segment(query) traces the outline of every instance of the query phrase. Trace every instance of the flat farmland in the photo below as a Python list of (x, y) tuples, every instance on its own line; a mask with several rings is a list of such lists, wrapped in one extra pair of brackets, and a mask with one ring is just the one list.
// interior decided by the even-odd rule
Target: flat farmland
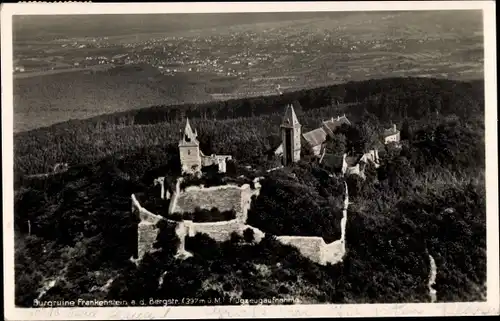
[[(461, 80), (482, 79), (484, 58), (481, 13), (476, 12), (391, 12), (351, 13), (301, 17), (300, 13), (282, 20), (251, 23), (244, 21), (225, 25), (171, 32), (160, 32), (157, 24), (148, 35), (145, 25), (141, 25), (140, 34), (126, 33), (122, 30), (118, 36), (72, 38), (68, 35), (60, 39), (30, 41), (26, 34), (15, 48), (15, 65), (25, 64), (26, 72), (16, 74), (14, 80), (15, 132), (28, 130), (75, 118), (84, 118), (101, 114), (153, 106), (227, 99), (239, 97), (275, 94), (278, 83), (283, 91), (321, 86), (349, 81), (403, 76), (443, 78)], [(108, 58), (123, 54), (128, 55), (126, 67), (112, 68), (107, 65), (89, 68), (81, 65), (81, 60)], [(50, 66), (63, 69), (51, 71)], [(49, 70), (39, 71), (38, 67)]]

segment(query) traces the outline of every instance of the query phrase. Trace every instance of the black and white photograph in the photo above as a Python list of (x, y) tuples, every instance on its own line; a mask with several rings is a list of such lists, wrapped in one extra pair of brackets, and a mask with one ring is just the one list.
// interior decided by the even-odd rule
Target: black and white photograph
[(2, 131), (5, 317), (10, 320), (116, 318), (196, 318), (343, 316), (499, 314), (496, 59), (494, 1), (410, 2), (185, 3), (157, 4), (10, 4), (2, 6)]

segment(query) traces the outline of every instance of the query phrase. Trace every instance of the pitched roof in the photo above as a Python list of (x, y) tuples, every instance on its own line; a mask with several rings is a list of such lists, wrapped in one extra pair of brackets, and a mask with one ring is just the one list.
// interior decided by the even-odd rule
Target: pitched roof
[(327, 134), (323, 128), (318, 128), (311, 131), (307, 132), (303, 134), (303, 138), (313, 147), (317, 146), (321, 144), (326, 141), (327, 135)]
[(276, 147), (270, 150), (274, 152), (274, 154), (279, 155), (283, 154), (283, 145), (282, 143)]
[(344, 114), (342, 117), (332, 118), (326, 121), (323, 121), (323, 125), (325, 126), (333, 132), (339, 127), (340, 127), (344, 124), (350, 125), (351, 124), (350, 122)]
[(290, 105), (287, 105), (284, 118), (283, 119), (283, 125), (298, 125), (299, 123), (293, 107), (290, 103)]
[(386, 137), (394, 135), (400, 132), (399, 131), (394, 125), (393, 127), (388, 129), (384, 129), (383, 136)]
[(187, 117), (186, 122), (185, 128), (184, 130), (184, 134), (182, 138), (183, 141), (192, 141), (192, 142), (196, 141), (197, 133), (194, 131), (193, 130), (190, 125), (189, 119)]

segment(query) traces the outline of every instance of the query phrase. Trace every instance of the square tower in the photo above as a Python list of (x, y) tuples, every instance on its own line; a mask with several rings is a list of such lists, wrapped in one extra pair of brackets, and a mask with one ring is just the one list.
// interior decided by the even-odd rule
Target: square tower
[(283, 165), (288, 165), (288, 164), (296, 162), (300, 160), (301, 146), (301, 126), (298, 120), (292, 105), (287, 105), (284, 118), (280, 128), (281, 128), (282, 143), (283, 149)]
[(192, 174), (197, 173), (201, 171), (201, 157), (200, 153), (199, 142), (197, 139), (197, 132), (192, 130), (188, 118), (186, 124), (183, 135), (179, 143), (179, 149), (180, 161), (182, 169), (182, 174)]

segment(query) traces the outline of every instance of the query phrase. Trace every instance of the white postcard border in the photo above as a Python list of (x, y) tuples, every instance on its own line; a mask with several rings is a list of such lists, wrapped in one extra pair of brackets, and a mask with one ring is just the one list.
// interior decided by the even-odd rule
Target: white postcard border
[[(480, 315), (495, 315), (500, 313), (500, 304), (498, 222), (498, 171), (497, 122), (495, 4), (493, 1), (415, 1), (381, 2), (308, 2), (198, 3), (139, 3), (103, 4), (81, 3), (33, 3), (1, 4), (2, 124), (3, 218), (4, 268), (4, 296), (5, 316), (7, 320), (81, 320), (94, 318), (103, 319), (140, 319), (173, 318), (181, 319), (198, 318), (264, 318), (287, 317), (334, 317), (417, 316)], [(276, 306), (154, 307), (100, 308), (15, 308), (14, 303), (14, 250), (13, 227), (13, 112), (12, 14), (88, 14), (193, 13), (252, 12), (372, 11), (431, 10), (472, 10), (483, 9), (484, 39), (485, 121), (486, 143), (487, 251), (487, 302), (477, 303), (361, 304), (336, 305), (332, 304)]]

